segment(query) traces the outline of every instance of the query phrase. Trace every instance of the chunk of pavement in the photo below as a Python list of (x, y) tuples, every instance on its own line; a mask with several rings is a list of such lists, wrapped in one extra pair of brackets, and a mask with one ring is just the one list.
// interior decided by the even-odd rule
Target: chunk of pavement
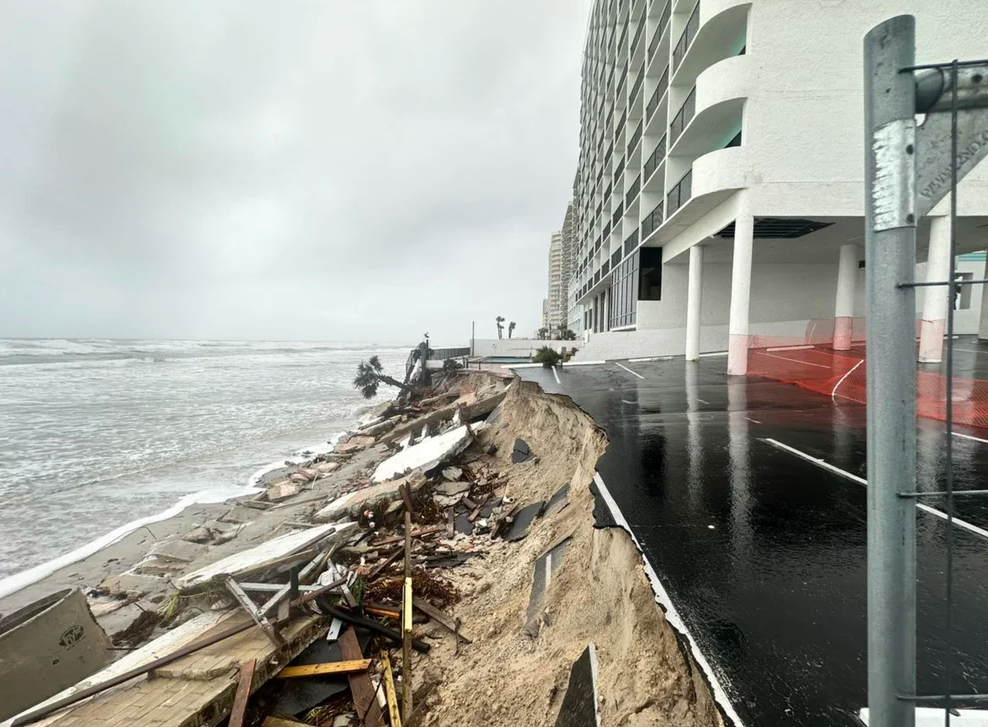
[(494, 510), (502, 503), (502, 498), (496, 496), (486, 503), (482, 508), (476, 520), (472, 522), (468, 519), (472, 511), (464, 506), (458, 507), (454, 515), (454, 528), (455, 532), (462, 533), (466, 535), (473, 535), (475, 531), (480, 525), (481, 521), (485, 521), (490, 518)]
[(537, 518), (543, 507), (543, 502), (540, 501), (526, 506), (516, 513), (503, 536), (506, 541), (512, 542), (520, 540), (526, 537), (533, 522)]
[(372, 476), (372, 482), (379, 483), (399, 477), (411, 471), (429, 472), (464, 450), (473, 440), (473, 434), (481, 430), (483, 425), (474, 425), (472, 429), (466, 426), (455, 428), (438, 436), (425, 438), (417, 444), (408, 447), (380, 463)]
[[(349, 681), (346, 674), (340, 675), (324, 675), (293, 679), (281, 680), (279, 686), (281, 690), (272, 710), (276, 714), (286, 714), (299, 717), (305, 712), (321, 704), (331, 697), (349, 690)], [(315, 641), (290, 663), (294, 666), (341, 662), (342, 658), (339, 642), (320, 638)], [(359, 629), (357, 636), (362, 652), (366, 654), (370, 639), (370, 633)]]
[(463, 472), (462, 468), (453, 466), (442, 469), (442, 475), (447, 481), (454, 482), (459, 480), (463, 477)]
[(497, 424), (501, 422), (502, 414), (502, 410), (500, 406), (496, 407), (484, 421), (489, 425), (493, 425)]
[(185, 563), (191, 563), (205, 548), (200, 545), (178, 539), (172, 539), (157, 544), (148, 554), (160, 559)]
[(537, 559), (535, 566), (529, 603), (526, 616), (525, 633), (534, 639), (538, 635), (540, 619), (539, 618), (541, 607), (554, 575), (561, 564), (563, 556), (570, 539), (568, 536)]
[(300, 485), (296, 483), (284, 483), (272, 487), (267, 490), (267, 497), (270, 502), (279, 502), (300, 493)]
[(595, 647), (592, 641), (581, 655), (574, 663), (571, 669), (569, 681), (554, 727), (598, 727), (599, 721), (597, 706), (597, 661)]
[(516, 438), (513, 448), (511, 460), (516, 464), (524, 462), (530, 458), (532, 454), (528, 445), (522, 438)]
[(361, 433), (368, 436), (375, 437), (388, 433), (397, 425), (399, 420), (397, 417), (385, 420), (369, 426), (361, 430)]
[(441, 495), (452, 496), (469, 491), (471, 487), (471, 483), (466, 481), (454, 481), (450, 482), (444, 482), (436, 486), (435, 493)]
[(213, 540), (213, 533), (208, 529), (202, 526), (190, 530), (190, 531), (183, 535), (183, 539), (191, 543), (202, 544), (206, 544)]
[(340, 467), (340, 463), (334, 461), (332, 462), (323, 462), (318, 464), (316, 468), (319, 473), (324, 474), (332, 473)]
[(364, 510), (400, 499), (400, 486), (407, 485), (413, 493), (417, 491), (427, 482), (427, 478), (419, 471), (406, 476), (371, 486), (340, 496), (315, 513), (314, 518), (316, 522), (331, 522), (353, 513), (358, 514)]
[(242, 505), (238, 503), (229, 511), (220, 517), (219, 521), (223, 523), (244, 524), (252, 521), (258, 516), (259, 511)]
[(564, 484), (554, 493), (546, 503), (544, 510), (541, 516), (546, 517), (562, 509), (568, 502), (569, 484)]

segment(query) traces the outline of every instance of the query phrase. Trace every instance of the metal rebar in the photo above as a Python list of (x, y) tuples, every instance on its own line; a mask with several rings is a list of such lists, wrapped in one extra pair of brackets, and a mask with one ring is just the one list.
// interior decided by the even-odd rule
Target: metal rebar
[[(946, 491), (931, 491), (923, 492), (918, 491), (914, 492), (902, 492), (898, 493), (898, 497), (910, 498), (946, 496), (950, 494)], [(969, 490), (953, 491), (953, 497), (966, 496), (981, 496), (988, 495), (988, 490)]]

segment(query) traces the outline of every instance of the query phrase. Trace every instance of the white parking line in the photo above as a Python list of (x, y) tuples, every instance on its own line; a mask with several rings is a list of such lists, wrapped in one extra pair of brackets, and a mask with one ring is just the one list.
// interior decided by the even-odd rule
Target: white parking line
[(970, 440), (988, 444), (988, 439), (985, 439), (957, 432), (952, 432), (953, 435), (962, 438)]
[(836, 394), (837, 390), (844, 381), (855, 370), (865, 361), (862, 359), (853, 367), (846, 373), (841, 378), (834, 387), (832, 391), (832, 401), (836, 402)]
[(796, 345), (792, 346), (774, 347), (764, 349), (767, 351), (772, 352), (784, 351), (801, 350), (812, 349), (815, 347), (812, 345)]
[(722, 351), (720, 352), (715, 352), (703, 353), (699, 354), (699, 358), (714, 357), (720, 357), (729, 355), (727, 351)]
[(617, 362), (614, 362), (617, 366), (632, 374), (640, 379), (644, 379), (644, 376), (635, 372), (623, 365)]
[(558, 372), (558, 367), (554, 366), (553, 365), (552, 370), (557, 385), (561, 385), (561, 381)]
[[(764, 438), (763, 441), (777, 448), (788, 452), (804, 460), (816, 465), (833, 473), (867, 487), (867, 480), (837, 467), (820, 458), (817, 458), (771, 438)], [(988, 539), (988, 531), (972, 524), (955, 516), (952, 520), (954, 525), (984, 538)], [(916, 507), (921, 510), (942, 519), (946, 520), (948, 516), (942, 511), (924, 504), (917, 502)]]
[(650, 582), (657, 601), (665, 612), (666, 621), (686, 638), (694, 659), (704, 673), (712, 689), (715, 699), (736, 727), (744, 727), (744, 724), (734, 709), (715, 673), (686, 626), (661, 582), (654, 568), (643, 551), (639, 541), (611, 495), (599, 473), (595, 472), (594, 480), (605, 503), (616, 523), (629, 534), (634, 544), (641, 555), (645, 572)]
[(663, 356), (659, 357), (655, 357), (635, 358), (628, 359), (628, 363), (652, 362), (659, 361), (666, 361), (673, 360), (674, 356)]
[(983, 350), (967, 349), (954, 347), (953, 351), (957, 351), (968, 352), (983, 355), (988, 355), (988, 350)]
[(792, 362), (799, 364), (803, 364), (831, 370), (832, 367), (824, 365), (801, 360), (790, 358), (752, 349), (751, 353)]

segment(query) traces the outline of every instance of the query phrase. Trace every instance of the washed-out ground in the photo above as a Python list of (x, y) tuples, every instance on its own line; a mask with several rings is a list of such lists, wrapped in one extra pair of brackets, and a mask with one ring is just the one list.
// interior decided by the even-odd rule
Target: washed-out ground
[[(547, 500), (565, 484), (570, 485), (566, 504), (535, 520), (527, 537), (515, 543), (474, 534), (481, 555), (442, 573), (460, 594), (460, 601), (448, 608), (474, 643), (454, 646), (454, 637), (433, 621), (416, 628), (433, 645), (430, 654), (413, 656), (413, 688), (424, 693), (417, 708), (424, 725), (555, 725), (574, 662), (592, 641), (598, 661), (597, 703), (601, 725), (673, 725), (688, 727), (724, 724), (704, 679), (657, 604), (633, 542), (622, 529), (594, 529), (594, 498), (589, 489), (596, 463), (608, 446), (604, 432), (567, 397), (546, 394), (535, 384), (515, 379), (504, 399), (470, 451), (471, 469), (483, 469), (507, 487), (503, 495), (520, 506)], [(111, 635), (130, 625), (146, 610), (160, 609), (174, 594), (174, 578), (288, 532), (293, 523), (307, 524), (331, 500), (364, 486), (376, 466), (390, 451), (380, 443), (338, 459), (339, 467), (276, 505), (193, 506), (177, 517), (139, 530), (112, 546), (0, 601), (0, 611), (8, 611), (67, 585), (77, 585), (94, 594), (92, 605), (102, 626)], [(188, 561), (170, 561), (165, 575), (152, 575), (156, 561), (146, 559), (149, 551), (180, 539), (205, 524), (219, 521), (232, 536), (224, 542), (197, 545)], [(542, 602), (532, 615), (529, 604), (537, 560), (562, 542)], [(490, 373), (463, 373), (439, 388), (475, 392), (492, 388)], [(524, 463), (511, 463), (515, 439), (524, 439), (535, 456)], [(293, 468), (271, 472), (264, 482), (283, 481)], [(164, 632), (160, 625), (136, 643)]]

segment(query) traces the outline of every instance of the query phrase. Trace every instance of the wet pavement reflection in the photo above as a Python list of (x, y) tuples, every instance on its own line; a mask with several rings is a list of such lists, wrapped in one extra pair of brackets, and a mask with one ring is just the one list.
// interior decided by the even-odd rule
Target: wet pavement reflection
[[(550, 370), (522, 369), (518, 373), (549, 391), (569, 395), (606, 430), (610, 443), (597, 469), (638, 539), (674, 603), (746, 725), (857, 725), (856, 712), (866, 705), (866, 555), (865, 487), (764, 441), (771, 438), (862, 478), (866, 477), (865, 409), (783, 383), (726, 376), (724, 358), (710, 358), (688, 364), (684, 361), (621, 362), (645, 378), (640, 379), (613, 364), (563, 367), (558, 385)], [(988, 538), (958, 528), (955, 532), (955, 693), (988, 692)], [(918, 512), (918, 687), (925, 694), (943, 692), (945, 521), (927, 513)], [(918, 485), (924, 491), (944, 488), (944, 424), (922, 419), (918, 427)], [(966, 489), (988, 488), (988, 442), (955, 437), (955, 486)], [(957, 516), (988, 530), (988, 499), (974, 498), (957, 502)], [(988, 431), (959, 428), (962, 433), (988, 440)]]

